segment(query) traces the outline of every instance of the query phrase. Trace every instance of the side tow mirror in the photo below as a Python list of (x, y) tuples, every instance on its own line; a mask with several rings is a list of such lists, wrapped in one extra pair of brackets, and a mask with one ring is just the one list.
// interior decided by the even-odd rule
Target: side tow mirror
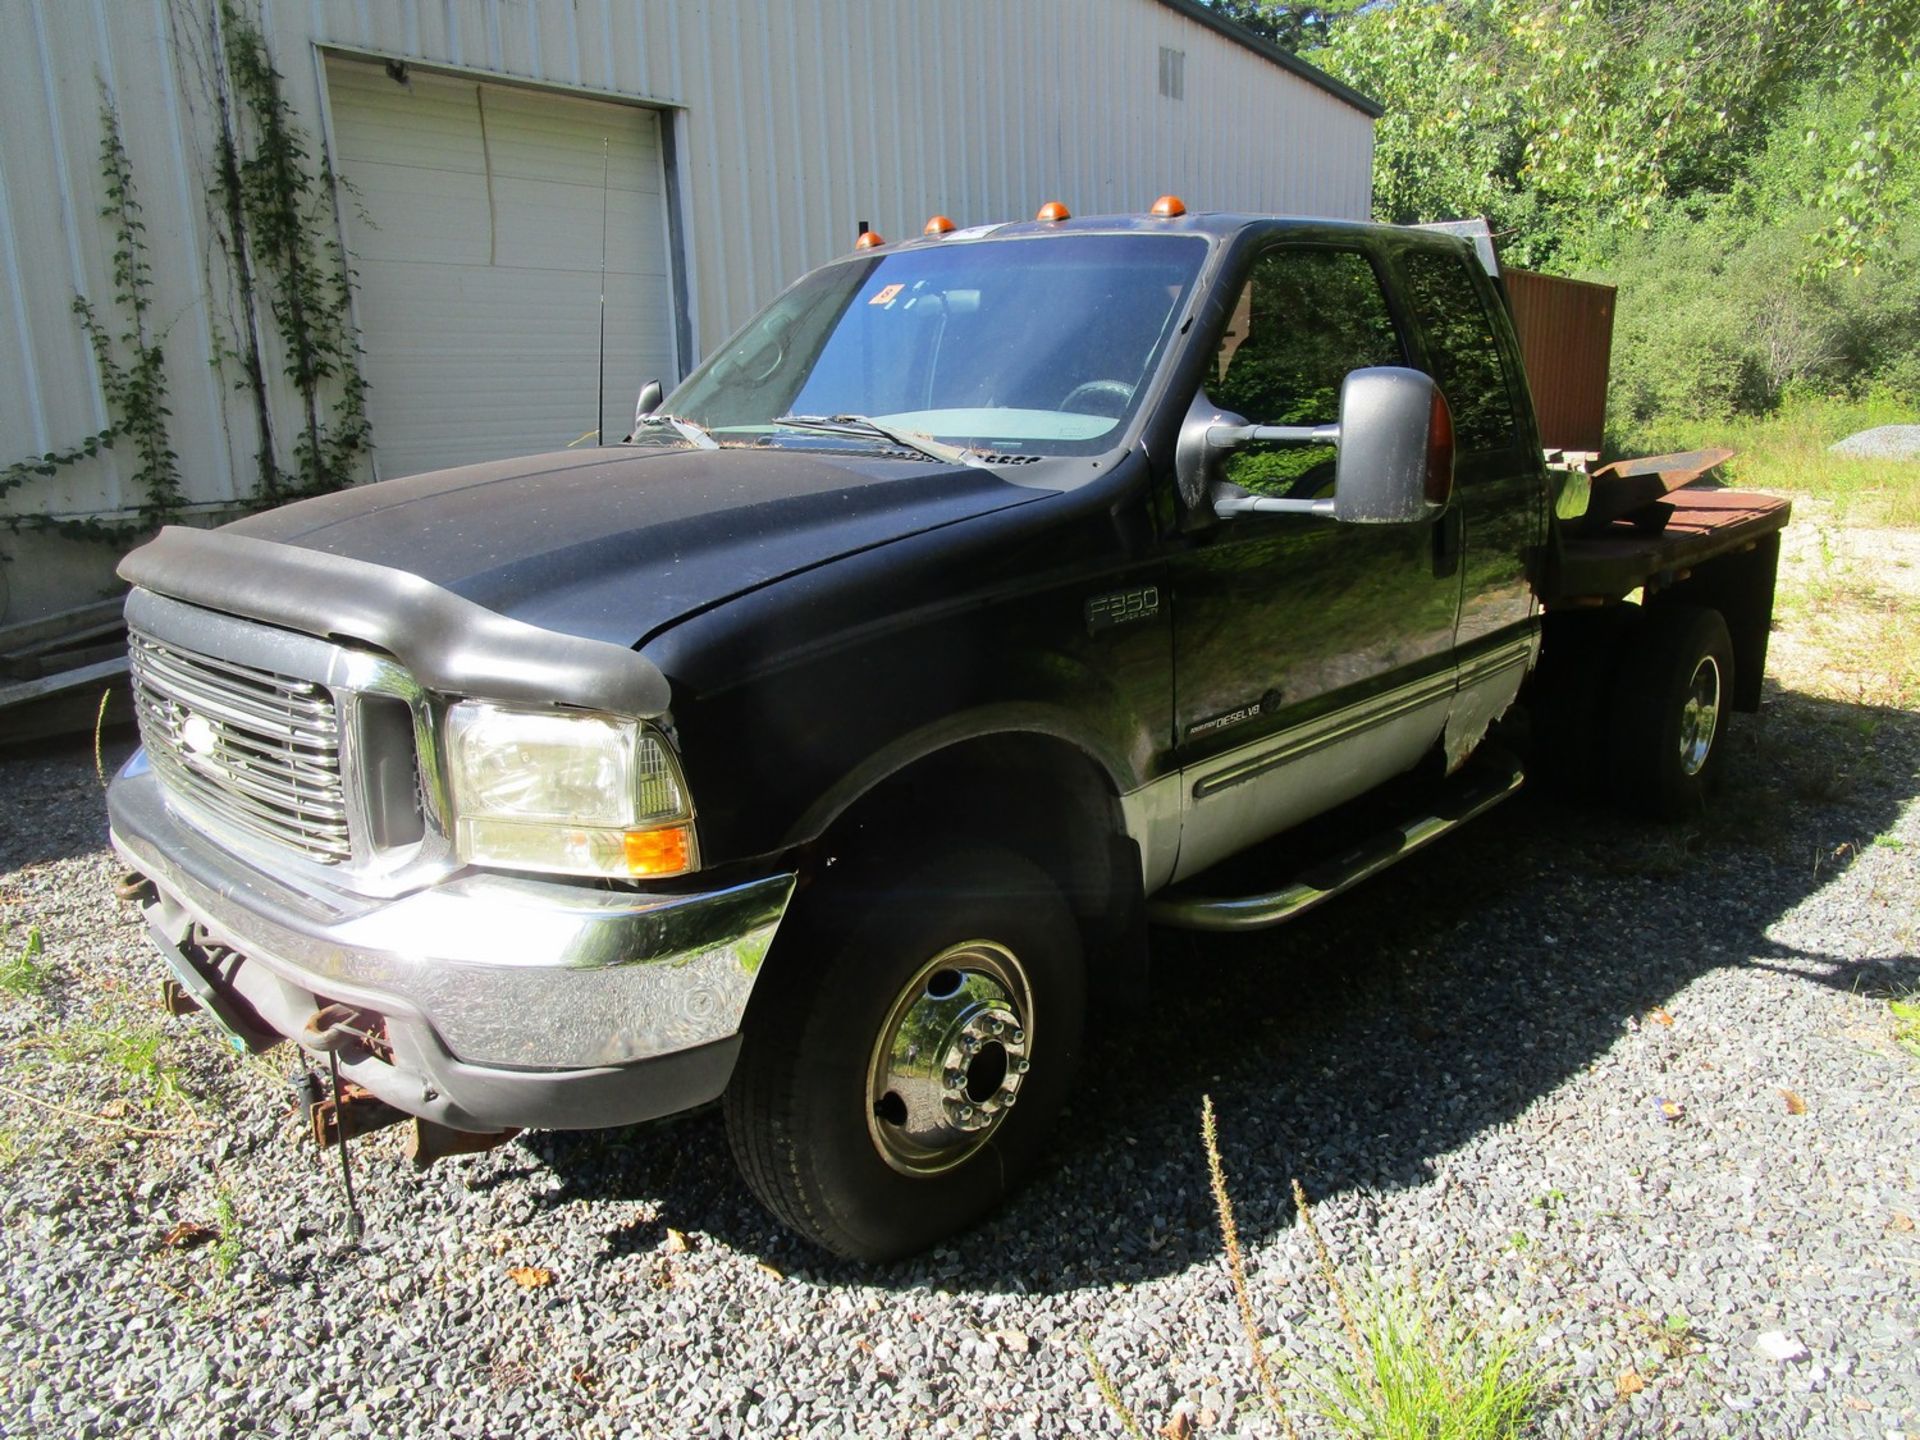
[(637, 430), (641, 421), (655, 412), (664, 401), (664, 390), (661, 380), (653, 379), (646, 382), (638, 393), (634, 415), (634, 429)]
[(1446, 507), (1453, 491), (1454, 439), (1450, 410), (1442, 392), (1429, 375), (1403, 367), (1375, 367), (1350, 372), (1343, 380), (1333, 514), (1340, 521), (1364, 524), (1404, 524), (1427, 520)]
[[(1176, 445), (1175, 465), (1183, 502), (1197, 510), (1211, 497), (1213, 513), (1222, 518), (1245, 513), (1305, 513), (1357, 524), (1406, 524), (1426, 520), (1441, 511), (1451, 498), (1454, 450), (1450, 410), (1437, 385), (1424, 373), (1401, 367), (1373, 367), (1349, 372), (1342, 383), (1339, 424), (1315, 426), (1262, 426), (1217, 409), (1201, 391), (1190, 410)], [(1293, 499), (1252, 495), (1215, 479), (1218, 459), (1249, 444), (1335, 445), (1337, 454), (1333, 497), (1325, 499)]]

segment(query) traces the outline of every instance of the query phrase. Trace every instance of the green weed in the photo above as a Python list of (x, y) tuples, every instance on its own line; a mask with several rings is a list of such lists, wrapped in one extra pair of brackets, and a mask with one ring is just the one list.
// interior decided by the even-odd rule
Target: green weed
[(36, 926), (29, 929), (23, 947), (0, 965), (0, 987), (18, 997), (36, 996), (43, 993), (52, 975), (52, 965), (43, 958), (44, 947), (42, 931)]
[(1432, 1306), (1411, 1288), (1375, 1286), (1363, 1291), (1356, 1303), (1361, 1345), (1316, 1396), (1322, 1414), (1337, 1433), (1363, 1440), (1515, 1440), (1528, 1432), (1545, 1384), (1542, 1375), (1526, 1362), (1516, 1337), (1492, 1337), (1452, 1312), (1435, 1316)]
[(181, 1086), (177, 1070), (164, 1052), (169, 1037), (156, 1027), (108, 1023), (69, 1023), (49, 1032), (43, 1046), (54, 1061), (69, 1064), (103, 1063), (119, 1070), (141, 1083), (156, 1100), (174, 1109), (193, 1115), (194, 1107)]
[(237, 1264), (244, 1250), (243, 1228), (230, 1192), (223, 1188), (217, 1194), (215, 1204), (215, 1220), (218, 1237), (212, 1249), (213, 1264), (217, 1274), (224, 1280)]
[[(1387, 1284), (1372, 1279), (1355, 1294), (1346, 1281), (1320, 1231), (1303, 1188), (1296, 1179), (1293, 1190), (1299, 1220), (1312, 1245), (1331, 1310), (1322, 1337), (1303, 1337), (1305, 1365), (1318, 1365), (1319, 1377), (1296, 1385), (1296, 1398), (1306, 1398), (1333, 1433), (1363, 1440), (1516, 1440), (1530, 1432), (1548, 1388), (1548, 1376), (1522, 1354), (1523, 1337), (1489, 1332), (1449, 1309), (1438, 1311), (1414, 1282)], [(1272, 1349), (1258, 1327), (1221, 1157), (1211, 1097), (1203, 1100), (1202, 1139), (1235, 1303), (1264, 1410), (1281, 1440), (1300, 1440), (1274, 1371)], [(1145, 1427), (1129, 1407), (1085, 1337), (1082, 1351), (1101, 1397), (1128, 1436), (1145, 1437)], [(1558, 1205), (1565, 1197), (1556, 1190), (1534, 1201), (1543, 1209)], [(1186, 1434), (1188, 1429), (1170, 1422), (1159, 1434)], [(1516, 1232), (1512, 1243), (1523, 1249), (1526, 1237)], [(1302, 1363), (1278, 1351), (1283, 1364)]]
[(1896, 1042), (1915, 1056), (1920, 1058), (1920, 990), (1903, 997), (1890, 999), (1888, 1004), (1894, 1023), (1893, 1035)]

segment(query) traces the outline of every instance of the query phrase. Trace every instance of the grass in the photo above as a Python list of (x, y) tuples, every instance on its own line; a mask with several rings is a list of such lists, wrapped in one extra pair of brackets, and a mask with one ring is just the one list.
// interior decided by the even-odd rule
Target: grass
[(1831, 454), (1827, 446), (1856, 432), (1885, 425), (1920, 423), (1920, 411), (1891, 400), (1848, 401), (1798, 396), (1772, 416), (1708, 421), (1662, 420), (1616, 438), (1621, 453), (1652, 454), (1712, 447), (1728, 447), (1738, 452), (1720, 473), (1736, 486), (1819, 498), (1833, 503), (1837, 518), (1868, 524), (1920, 528), (1920, 461), (1858, 459)]
[(237, 1264), (244, 1250), (243, 1228), (230, 1192), (223, 1188), (218, 1192), (215, 1202), (215, 1227), (219, 1234), (212, 1249), (212, 1259), (216, 1273), (224, 1281)]
[(1330, 1386), (1316, 1395), (1322, 1413), (1336, 1434), (1363, 1440), (1508, 1440), (1528, 1433), (1541, 1382), (1527, 1367), (1515, 1337), (1488, 1337), (1472, 1324), (1448, 1313), (1435, 1317), (1431, 1304), (1410, 1287), (1373, 1287), (1359, 1296), (1357, 1313), (1364, 1348), (1333, 1373)]
[(1893, 1033), (1895, 1041), (1916, 1057), (1920, 1057), (1920, 989), (1903, 997), (1891, 998), (1888, 1003), (1894, 1026)]
[[(1427, 1296), (1414, 1282), (1348, 1284), (1322, 1234), (1301, 1184), (1292, 1183), (1297, 1215), (1310, 1241), (1331, 1313), (1321, 1337), (1301, 1337), (1315, 1352), (1305, 1361), (1315, 1372), (1286, 1395), (1274, 1373), (1273, 1358), (1258, 1324), (1221, 1156), (1211, 1098), (1203, 1099), (1202, 1138), (1236, 1309), (1271, 1432), (1285, 1440), (1301, 1440), (1288, 1400), (1305, 1402), (1325, 1433), (1362, 1440), (1517, 1440), (1530, 1433), (1548, 1389), (1548, 1376), (1523, 1356), (1523, 1336), (1495, 1334)], [(1126, 1404), (1089, 1341), (1081, 1344), (1096, 1387), (1126, 1434), (1144, 1439), (1147, 1429)], [(1189, 1434), (1190, 1427), (1171, 1420), (1156, 1433), (1165, 1436)]]
[(44, 992), (52, 974), (52, 965), (43, 958), (44, 948), (42, 931), (36, 926), (30, 928), (20, 949), (10, 954), (0, 966), (0, 988), (17, 997), (36, 996)]
[(67, 1064), (103, 1062), (143, 1083), (153, 1098), (172, 1109), (197, 1118), (197, 1112), (180, 1083), (178, 1071), (165, 1054), (169, 1036), (154, 1025), (93, 1022), (64, 1023), (48, 1032), (41, 1043), (54, 1061)]

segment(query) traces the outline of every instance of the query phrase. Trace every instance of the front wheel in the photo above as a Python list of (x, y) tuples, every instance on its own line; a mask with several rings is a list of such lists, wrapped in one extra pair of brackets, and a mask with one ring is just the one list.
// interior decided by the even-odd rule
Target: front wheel
[(807, 897), (794, 939), (759, 984), (745, 1024), (742, 1051), (724, 1106), (729, 1140), (744, 1178), (769, 1210), (790, 1228), (840, 1256), (874, 1262), (913, 1253), (974, 1222), (999, 1203), (1039, 1157), (1071, 1086), (1083, 1032), (1084, 980), (1077, 926), (1055, 884), (1030, 860), (999, 848), (974, 847), (937, 854), (892, 874), (838, 880)]
[(1617, 678), (1611, 717), (1611, 775), (1618, 799), (1630, 809), (1662, 819), (1682, 819), (1699, 814), (1723, 773), (1727, 708), (1734, 680), (1731, 640), (1723, 617), (1716, 610), (1675, 604), (1650, 607), (1629, 639)]

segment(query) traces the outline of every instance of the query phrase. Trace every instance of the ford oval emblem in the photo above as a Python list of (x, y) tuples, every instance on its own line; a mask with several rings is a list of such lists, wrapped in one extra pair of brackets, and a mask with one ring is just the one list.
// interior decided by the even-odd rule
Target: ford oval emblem
[(193, 754), (204, 757), (212, 755), (218, 742), (218, 732), (214, 724), (203, 715), (193, 714), (188, 717), (181, 726), (179, 734), (182, 745)]

